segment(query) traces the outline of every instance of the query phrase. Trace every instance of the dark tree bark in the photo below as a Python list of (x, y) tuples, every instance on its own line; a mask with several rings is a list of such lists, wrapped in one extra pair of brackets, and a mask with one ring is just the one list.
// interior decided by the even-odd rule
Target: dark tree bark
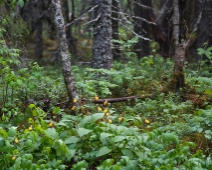
[[(58, 33), (58, 39), (60, 46), (60, 53), (61, 57), (63, 74), (66, 87), (69, 99), (69, 101), (73, 101), (74, 98), (78, 98), (78, 94), (75, 81), (73, 76), (71, 68), (71, 64), (68, 55), (68, 48), (66, 36), (65, 30), (64, 19), (62, 13), (60, 0), (52, 0), (52, 4), (55, 21)], [(77, 104), (78, 105), (79, 105), (78, 101)]]
[(42, 31), (43, 33), (42, 29), (43, 31), (42, 25), (43, 27), (42, 21), (43, 20), (38, 18), (36, 23), (35, 34), (36, 34), (35, 37), (35, 54), (36, 60), (41, 61), (41, 60), (43, 57), (43, 46)]
[[(141, 6), (142, 5), (146, 6), (151, 7), (151, 0), (136, 0), (134, 3), (134, 10), (135, 20), (134, 29), (135, 33), (142, 36), (146, 38), (149, 38), (150, 36), (149, 31), (150, 33), (150, 28), (148, 23), (142, 20), (143, 19), (144, 19), (148, 20), (149, 16), (149, 9)], [(140, 37), (138, 43), (135, 44), (134, 48), (138, 57), (139, 58), (149, 55), (150, 53), (149, 41), (141, 38)]]
[(186, 4), (184, 0), (173, 0), (173, 33), (175, 45), (175, 56), (174, 75), (175, 89), (177, 93), (181, 88), (183, 88), (185, 84), (184, 73), (185, 52), (186, 36), (185, 18), (184, 14), (185, 10), (185, 6)]
[(93, 6), (99, 6), (95, 8), (94, 17), (92, 22), (94, 22), (93, 34), (94, 34), (93, 40), (93, 44), (92, 48), (93, 52), (92, 63), (92, 68), (101, 68), (110, 69), (112, 66), (112, 33), (111, 14), (111, 0), (93, 0)]
[[(112, 39), (115, 40), (119, 40), (119, 34), (118, 27), (119, 29), (119, 24), (117, 19), (118, 19), (119, 4), (119, 0), (112, 0), (112, 16), (111, 14), (112, 18)], [(120, 53), (119, 47), (119, 43), (113, 42), (113, 49), (112, 51), (113, 55), (113, 59), (118, 60), (116, 59), (120, 59), (121, 51)]]
[(201, 12), (202, 14), (202, 15), (199, 26), (197, 30), (196, 49), (201, 47), (202, 48), (204, 47), (204, 43), (208, 43), (207, 44), (208, 47), (212, 46), (212, 21), (210, 16), (212, 16), (212, 1), (202, 0), (204, 1), (197, 0), (196, 7), (196, 12), (197, 18)]
[(37, 16), (35, 22), (35, 44), (36, 42), (35, 49), (35, 56), (38, 61), (40, 61), (43, 57), (43, 47), (42, 32), (43, 28), (41, 27), (43, 26), (42, 21), (43, 23), (42, 18), (42, 14), (44, 9), (43, 6), (43, 2), (42, 0), (38, 0), (35, 4), (35, 15)]

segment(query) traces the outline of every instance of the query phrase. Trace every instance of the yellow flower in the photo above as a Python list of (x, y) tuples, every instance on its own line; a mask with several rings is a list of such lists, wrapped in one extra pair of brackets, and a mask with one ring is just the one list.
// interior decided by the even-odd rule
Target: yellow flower
[(49, 127), (53, 127), (54, 125), (53, 121), (52, 123), (51, 121), (48, 125)]
[(95, 100), (99, 100), (99, 98), (96, 94), (94, 97)]
[(107, 116), (109, 116), (111, 114), (108, 112), (104, 114)]
[(108, 123), (112, 123), (112, 119), (108, 119)]
[(103, 111), (105, 114), (109, 112), (108, 109), (104, 109), (104, 111)]
[(151, 122), (147, 119), (145, 119), (145, 123), (148, 124)]
[(76, 109), (76, 106), (74, 106), (70, 109), (73, 111), (77, 110)]
[(100, 107), (97, 108), (98, 111), (102, 111), (102, 108)]
[(123, 120), (123, 117), (118, 117), (118, 120), (121, 121)]
[(12, 160), (16, 160), (16, 156), (12, 156)]
[(77, 99), (75, 97), (73, 100), (73, 103), (76, 103), (77, 101)]
[(15, 143), (19, 143), (19, 141), (16, 137), (14, 141)]
[(32, 125), (30, 125), (29, 130), (31, 131), (33, 129)]
[(105, 106), (107, 106), (108, 102), (106, 99), (103, 104)]

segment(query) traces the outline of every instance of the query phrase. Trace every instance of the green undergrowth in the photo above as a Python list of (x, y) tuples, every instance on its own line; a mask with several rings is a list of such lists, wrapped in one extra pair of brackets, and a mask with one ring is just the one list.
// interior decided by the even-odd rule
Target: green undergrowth
[[(152, 55), (139, 60), (132, 59), (127, 63), (114, 62), (112, 70), (84, 68), (77, 66), (72, 66), (79, 94), (79, 100), (86, 97), (86, 101), (81, 101), (81, 108), (65, 105), (67, 99), (61, 71), (53, 67), (49, 68), (41, 67), (36, 63), (29, 63), (27, 67), (22, 66), (18, 58), (20, 51), (5, 46), (5, 41), (0, 42), (0, 72), (1, 78), (0, 97), (0, 165), (2, 170), (39, 169), (69, 169), (73, 170), (96, 169), (101, 170), (144, 169), (155, 170), (212, 169), (211, 152), (212, 126), (211, 85), (211, 78), (205, 76), (205, 72), (195, 71), (186, 70), (186, 77), (187, 89), (182, 89), (183, 98), (171, 92), (163, 91), (169, 83), (173, 62), (158, 55)], [(101, 104), (95, 104), (89, 99), (98, 98), (108, 98), (132, 96), (142, 96), (143, 95), (151, 97), (139, 98), (116, 103), (105, 102)]]

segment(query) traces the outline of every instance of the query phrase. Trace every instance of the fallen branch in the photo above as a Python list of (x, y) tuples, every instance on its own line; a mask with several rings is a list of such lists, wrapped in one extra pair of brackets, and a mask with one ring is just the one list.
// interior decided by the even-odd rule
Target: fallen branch
[[(124, 101), (133, 100), (137, 98), (138, 99), (143, 99), (152, 97), (152, 94), (143, 94), (145, 95), (137, 96), (131, 96), (118, 98), (114, 98), (100, 99), (96, 100), (94, 99), (88, 99), (84, 98), (79, 100), (84, 101), (88, 101), (94, 103), (101, 104), (105, 102), (106, 101), (109, 103), (124, 102)], [(56, 106), (63, 104), (65, 104), (69, 102), (68, 100), (60, 103), (57, 103)]]
[[(106, 101), (109, 103), (123, 102), (124, 101), (133, 100), (137, 98), (140, 99), (147, 98), (151, 97), (151, 94), (145, 94), (147, 95), (137, 96), (131, 96), (127, 97), (115, 98), (111, 98), (103, 99), (93, 100), (95, 99), (91, 100), (91, 102), (101, 104), (105, 102)], [(86, 102), (86, 99), (85, 100)]]

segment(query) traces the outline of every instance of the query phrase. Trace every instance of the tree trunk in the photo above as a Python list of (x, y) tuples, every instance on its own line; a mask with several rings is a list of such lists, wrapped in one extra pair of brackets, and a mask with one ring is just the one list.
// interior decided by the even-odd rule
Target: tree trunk
[(98, 6), (95, 10), (95, 12), (94, 17), (92, 22), (96, 22), (94, 24), (94, 33), (92, 50), (93, 50), (92, 64), (92, 68), (101, 68), (110, 69), (112, 66), (112, 48), (111, 50), (112, 44), (112, 33), (111, 14), (111, 0), (93, 0), (93, 4), (94, 6), (98, 5)]
[(173, 33), (175, 45), (175, 58), (174, 73), (175, 91), (177, 92), (182, 88), (183, 88), (185, 84), (184, 73), (185, 51), (185, 43), (186, 35), (185, 37), (186, 32), (185, 32), (186, 30), (184, 20), (185, 22), (184, 18), (185, 4), (184, 0), (173, 0)]
[[(72, 60), (71, 60), (73, 63), (74, 59), (75, 57), (76, 59), (77, 51), (74, 43), (74, 39), (72, 35), (72, 25), (68, 25), (67, 27), (66, 25), (66, 37), (67, 39), (69, 52), (70, 52), (72, 56)], [(75, 11), (74, 7), (75, 9), (74, 1), (72, 0), (71, 2), (72, 10), (72, 14), (70, 18), (69, 16), (70, 12), (69, 11), (69, 5), (68, 0), (63, 0), (64, 16), (65, 16), (64, 18), (66, 23), (71, 23), (74, 19), (75, 15), (74, 17), (74, 9)]]
[(43, 57), (43, 48), (42, 31), (43, 28), (42, 27), (43, 23), (41, 15), (43, 11), (43, 4), (42, 0), (38, 0), (35, 4), (35, 8), (36, 14), (35, 30), (36, 35), (35, 38), (36, 45), (35, 46), (35, 54), (36, 60), (41, 61), (41, 60)]
[[(142, 5), (150, 7), (151, 5), (151, 0), (136, 0), (136, 2), (134, 2), (134, 11), (135, 19), (134, 30), (137, 34), (142, 36), (146, 38), (149, 38), (150, 36), (149, 31), (150, 33), (150, 28), (148, 23), (142, 20), (143, 19), (144, 19), (148, 20), (149, 16), (148, 18), (149, 9), (145, 8), (140, 5)], [(138, 43), (135, 44), (134, 48), (139, 59), (140, 57), (146, 56), (150, 54), (149, 41), (141, 38), (140, 37)]]
[(203, 1), (197, 0), (196, 6), (196, 10), (197, 18), (199, 14), (202, 13), (202, 18), (201, 18), (199, 26), (197, 30), (197, 36), (196, 45), (196, 49), (199, 48), (203, 48), (204, 46), (204, 44), (208, 47), (212, 46), (212, 21), (210, 16), (212, 16), (212, 1), (208, 1), (204, 0)]
[[(54, 15), (55, 23), (57, 28), (58, 34), (58, 38), (60, 46), (60, 53), (61, 57), (63, 74), (66, 87), (69, 99), (69, 101), (73, 101), (74, 98), (78, 98), (78, 94), (75, 81), (72, 73), (70, 60), (68, 54), (68, 47), (67, 42), (63, 15), (62, 16), (61, 4), (60, 0), (52, 0), (53, 11)], [(79, 103), (77, 103), (77, 106), (79, 106)]]
[[(67, 23), (71, 22), (69, 20), (69, 9), (68, 0), (63, 0), (62, 3), (64, 11), (64, 19), (66, 23)], [(72, 54), (71, 49), (71, 41), (70, 43), (71, 39), (71, 31), (70, 26), (67, 26), (66, 29), (66, 37), (67, 39), (69, 52)]]
[[(119, 40), (119, 36), (118, 27), (119, 24), (117, 19), (118, 19), (119, 0), (112, 0), (112, 39), (115, 40)], [(121, 56), (119, 48), (119, 43), (113, 42), (113, 47), (112, 54), (113, 52), (113, 57), (115, 60), (120, 59), (120, 54)]]

